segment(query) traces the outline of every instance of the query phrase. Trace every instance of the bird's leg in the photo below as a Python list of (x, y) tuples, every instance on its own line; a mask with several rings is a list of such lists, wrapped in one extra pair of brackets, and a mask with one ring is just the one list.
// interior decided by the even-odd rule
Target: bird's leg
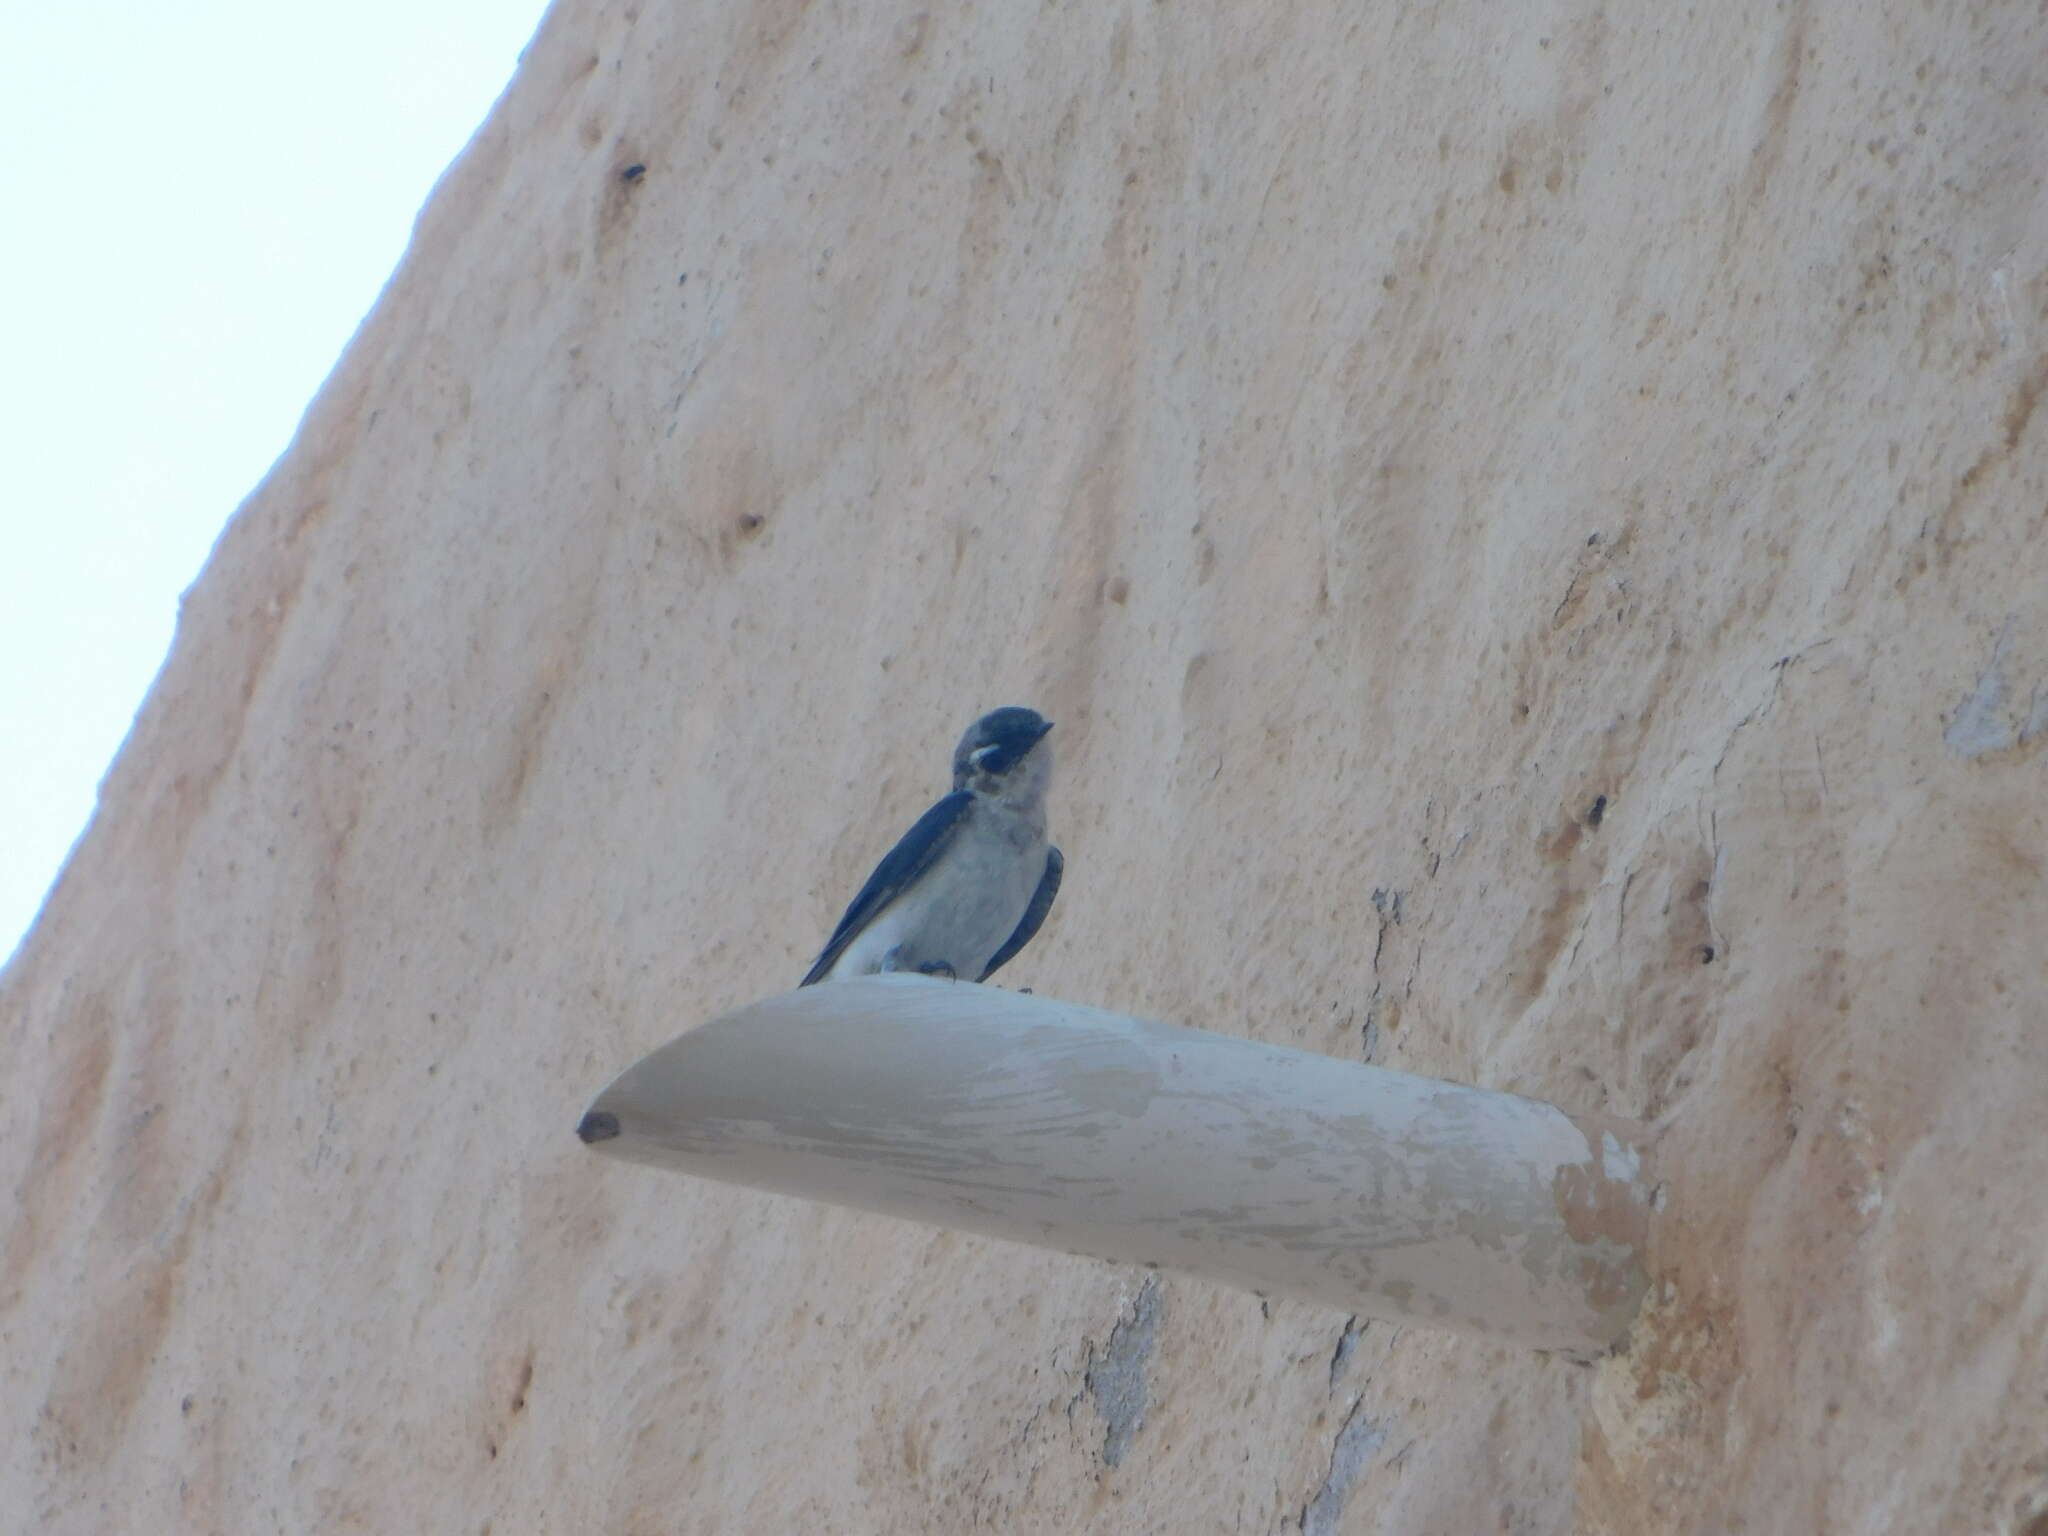
[(953, 966), (941, 961), (923, 963), (917, 967), (919, 973), (930, 976), (941, 977), (948, 980), (957, 980), (957, 974)]

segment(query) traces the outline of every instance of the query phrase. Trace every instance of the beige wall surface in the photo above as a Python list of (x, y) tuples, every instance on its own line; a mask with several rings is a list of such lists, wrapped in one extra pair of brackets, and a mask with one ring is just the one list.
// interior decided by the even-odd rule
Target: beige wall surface
[[(2048, 19), (2037, 6), (1850, 3), (941, 7), (561, 1), (283, 458), (222, 534), (83, 842), (1, 986), (0, 1528), (53, 1531), (2029, 1531), (2048, 1510), (2048, 411)], [(792, 984), (871, 862), (940, 789), (953, 736), (981, 708), (1014, 701), (1058, 720), (1063, 896), (1004, 984), (1653, 1122), (1666, 1183), (1651, 1302), (1627, 1350), (1595, 1367), (601, 1162), (569, 1130), (610, 1075), (695, 1021)]]

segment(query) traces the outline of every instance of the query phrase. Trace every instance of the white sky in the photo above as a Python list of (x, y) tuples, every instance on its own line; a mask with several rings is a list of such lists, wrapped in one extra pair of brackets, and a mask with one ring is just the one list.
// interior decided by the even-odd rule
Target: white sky
[(169, 646), (179, 595), (196, 575), (226, 518), (267, 471), (404, 249), (417, 208), (506, 84), (545, 7), (542, 0), (360, 0), (316, 7), (268, 0), (14, 0), (0, 10), (0, 453), (0, 958), (12, 952), (92, 810), (97, 786)]

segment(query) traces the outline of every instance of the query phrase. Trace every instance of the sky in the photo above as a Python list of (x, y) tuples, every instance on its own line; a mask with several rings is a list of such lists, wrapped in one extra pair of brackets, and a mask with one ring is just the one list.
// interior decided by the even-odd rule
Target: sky
[(0, 957), (13, 952), (93, 809), (98, 785), (166, 655), (179, 603), (233, 509), (263, 478), (403, 252), (420, 205), (505, 87), (546, 6), (539, 0), (354, 0), (347, 6), (297, 6), (270, 0), (70, 0), (0, 5), (0, 268), (0, 442), (6, 473), (0, 484)]

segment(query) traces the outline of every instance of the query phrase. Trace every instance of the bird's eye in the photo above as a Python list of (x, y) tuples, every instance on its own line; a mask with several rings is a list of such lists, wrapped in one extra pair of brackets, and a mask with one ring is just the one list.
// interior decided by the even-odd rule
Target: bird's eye
[(1007, 770), (1011, 763), (1010, 754), (999, 744), (994, 744), (977, 749), (969, 758), (979, 770), (987, 773), (999, 774)]

